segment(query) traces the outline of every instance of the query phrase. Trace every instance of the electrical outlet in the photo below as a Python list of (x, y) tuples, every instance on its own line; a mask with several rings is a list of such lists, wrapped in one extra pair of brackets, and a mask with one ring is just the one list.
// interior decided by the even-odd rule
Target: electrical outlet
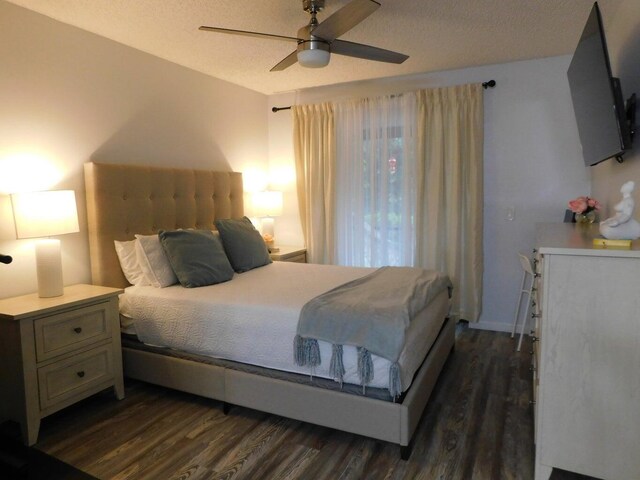
[(513, 207), (508, 207), (505, 212), (505, 219), (508, 221), (514, 221), (515, 219), (515, 208)]

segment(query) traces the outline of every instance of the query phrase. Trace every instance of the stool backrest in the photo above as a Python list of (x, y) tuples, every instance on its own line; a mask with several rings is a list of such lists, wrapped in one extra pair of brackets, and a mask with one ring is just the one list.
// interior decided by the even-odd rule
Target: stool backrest
[(519, 257), (523, 270), (532, 275), (534, 274), (532, 266), (530, 259), (526, 256), (522, 254), (518, 253)]

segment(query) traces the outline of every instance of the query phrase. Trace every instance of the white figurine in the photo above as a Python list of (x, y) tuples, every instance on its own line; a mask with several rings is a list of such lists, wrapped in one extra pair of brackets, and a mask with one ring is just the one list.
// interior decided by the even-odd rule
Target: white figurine
[(640, 223), (633, 218), (634, 201), (631, 195), (636, 184), (632, 181), (628, 181), (622, 185), (620, 191), (623, 196), (622, 200), (614, 207), (616, 214), (612, 217), (600, 222), (600, 232), (606, 239), (624, 239), (633, 240), (640, 237)]

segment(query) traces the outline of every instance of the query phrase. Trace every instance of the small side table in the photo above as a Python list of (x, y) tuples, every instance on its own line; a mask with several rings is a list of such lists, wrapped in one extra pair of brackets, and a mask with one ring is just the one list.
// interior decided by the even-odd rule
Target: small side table
[(0, 300), (0, 389), (2, 396), (0, 403), (0, 418), (20, 422), (24, 442), (28, 445), (36, 444), (41, 419), (80, 400), (111, 386), (118, 400), (124, 398), (124, 391), (118, 305), (118, 294), (122, 293), (121, 289), (79, 284), (65, 287), (63, 296), (48, 298), (39, 298), (37, 294), (33, 294)]
[(306, 248), (302, 247), (286, 246), (279, 246), (279, 251), (277, 252), (270, 253), (270, 258), (274, 261), (280, 261), (302, 263), (307, 263), (306, 254)]

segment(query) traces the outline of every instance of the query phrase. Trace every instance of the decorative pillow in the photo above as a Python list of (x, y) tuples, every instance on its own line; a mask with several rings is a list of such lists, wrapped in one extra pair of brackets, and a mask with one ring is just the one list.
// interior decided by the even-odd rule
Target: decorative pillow
[(241, 219), (232, 219), (216, 220), (214, 223), (219, 232), (227, 256), (234, 270), (239, 273), (272, 263), (267, 247), (261, 235), (255, 228), (249, 219), (246, 216)]
[(169, 286), (177, 283), (177, 278), (172, 269), (168, 259), (160, 243), (158, 235), (143, 235), (135, 234), (137, 241), (135, 246), (137, 259), (146, 279), (150, 285), (161, 288)]
[(122, 270), (128, 282), (133, 285), (149, 285), (141, 268), (137, 260), (135, 245), (138, 240), (133, 240), (129, 241), (114, 241), (116, 251), (120, 264)]
[(189, 288), (215, 284), (227, 281), (232, 279), (234, 272), (227, 258), (221, 242), (210, 230), (180, 230), (178, 231), (160, 231), (159, 237), (173, 270), (182, 286)]

